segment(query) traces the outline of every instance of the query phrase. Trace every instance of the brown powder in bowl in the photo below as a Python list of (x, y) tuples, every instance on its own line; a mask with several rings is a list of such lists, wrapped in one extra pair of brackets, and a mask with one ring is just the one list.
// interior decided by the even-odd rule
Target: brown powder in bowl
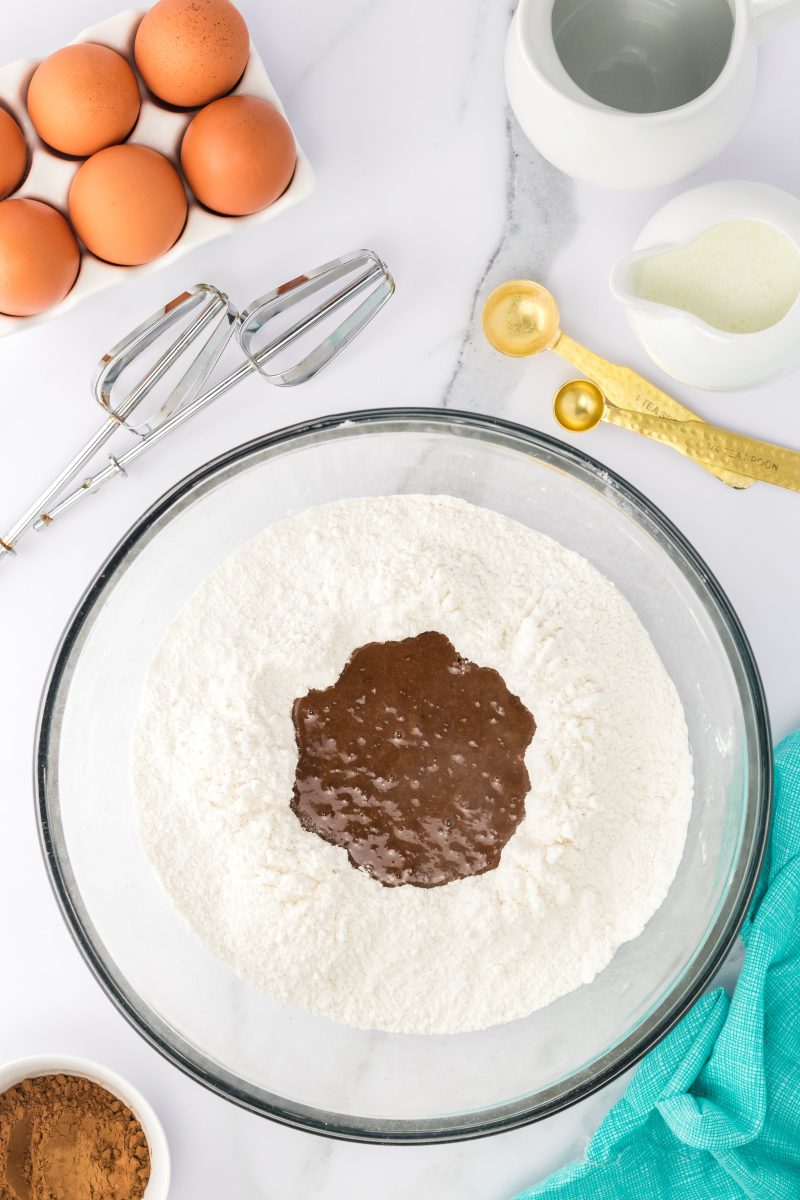
[(144, 1133), (133, 1112), (105, 1088), (81, 1076), (58, 1074), (27, 1078), (0, 1095), (0, 1200), (142, 1200), (150, 1175), (150, 1153)]

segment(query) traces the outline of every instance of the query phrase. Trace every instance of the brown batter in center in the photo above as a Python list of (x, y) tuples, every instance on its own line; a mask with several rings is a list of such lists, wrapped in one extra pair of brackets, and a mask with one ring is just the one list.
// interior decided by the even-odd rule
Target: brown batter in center
[(525, 815), (524, 801), (531, 785), (523, 758), (537, 727), (532, 715), (494, 669), (480, 667), (460, 656), (444, 634), (428, 632), (401, 641), (365, 644), (353, 653), (336, 683), (328, 689), (311, 691), (292, 706), (299, 755), (291, 807), (305, 829), (346, 850), (352, 866), (364, 869), (384, 886), (433, 887), (498, 867), (502, 851)]

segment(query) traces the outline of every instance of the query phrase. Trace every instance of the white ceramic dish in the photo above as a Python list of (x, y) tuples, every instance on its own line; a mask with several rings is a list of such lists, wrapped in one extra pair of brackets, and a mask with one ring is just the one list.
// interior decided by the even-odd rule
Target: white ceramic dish
[[(751, 105), (757, 81), (757, 42), (784, 22), (800, 15), (800, 0), (729, 0), (734, 19), (726, 37), (724, 24), (713, 20), (713, 9), (703, 0), (708, 13), (703, 20), (700, 0), (654, 4), (617, 3), (615, 11), (618, 16), (611, 43), (609, 6), (583, 0), (520, 0), (508, 37), (505, 62), (506, 83), (511, 105), (526, 135), (546, 159), (570, 176), (603, 186), (624, 189), (656, 187), (680, 180), (712, 160), (735, 135)], [(570, 76), (556, 46), (555, 26), (562, 30), (570, 23), (583, 48), (582, 76), (587, 87), (608, 77), (611, 69), (620, 66), (621, 91), (635, 71), (643, 95), (662, 96), (660, 111), (629, 111), (594, 98)], [(694, 62), (694, 81), (685, 79)]]
[(133, 1111), (141, 1126), (149, 1147), (151, 1158), (151, 1172), (143, 1200), (167, 1200), (170, 1180), (170, 1161), (167, 1143), (163, 1128), (151, 1105), (137, 1089), (122, 1077), (100, 1064), (80, 1057), (59, 1055), (45, 1055), (15, 1060), (0, 1067), (0, 1094), (25, 1079), (54, 1074), (82, 1076), (104, 1087), (120, 1099)]
[[(296, 168), (291, 183), (281, 197), (265, 209), (246, 217), (223, 217), (204, 208), (190, 195), (187, 222), (177, 242), (165, 255), (140, 267), (116, 266), (100, 260), (83, 249), (80, 272), (73, 288), (61, 303), (34, 317), (13, 317), (0, 314), (0, 337), (59, 315), (87, 297), (129, 278), (133, 272), (151, 272), (172, 262), (194, 248), (219, 237), (277, 217), (313, 192), (315, 175), (298, 142)], [(24, 131), (30, 154), (30, 167), (23, 184), (11, 195), (44, 200), (67, 216), (67, 199), (71, 181), (83, 159), (72, 159), (59, 155), (40, 142), (26, 110), (27, 88), (39, 60), (20, 60), (0, 69), (0, 104), (11, 112)], [(139, 118), (127, 141), (151, 147), (178, 165), (180, 146), (185, 129), (197, 110), (173, 110), (156, 102), (139, 79), (142, 100)], [(134, 35), (145, 10), (128, 10), (85, 30), (73, 40), (77, 42), (98, 42), (123, 54), (133, 66)], [(247, 67), (232, 93), (258, 96), (273, 103), (285, 117), (286, 113), (252, 42)]]
[(634, 293), (632, 278), (636, 265), (644, 259), (686, 246), (704, 232), (720, 223), (735, 220), (760, 220), (781, 230), (800, 252), (800, 198), (775, 187), (753, 181), (720, 181), (689, 190), (667, 202), (648, 222), (636, 242), (633, 252), (615, 264), (610, 277), (611, 294), (625, 307), (631, 329), (653, 361), (676, 380), (703, 389), (725, 391), (752, 388), (800, 367), (800, 298), (780, 321), (756, 333), (732, 333), (714, 327), (691, 312), (641, 298)]

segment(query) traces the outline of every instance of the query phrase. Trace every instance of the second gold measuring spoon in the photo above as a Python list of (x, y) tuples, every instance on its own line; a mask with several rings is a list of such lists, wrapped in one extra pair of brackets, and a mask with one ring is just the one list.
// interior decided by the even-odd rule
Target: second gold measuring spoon
[[(558, 309), (555, 299), (542, 285), (530, 280), (511, 280), (497, 287), (486, 299), (483, 310), (483, 329), (488, 340), (499, 352), (516, 357), (532, 356), (548, 349), (560, 355), (597, 384), (612, 402), (629, 410), (669, 419), (700, 421), (694, 413), (631, 369), (609, 362), (578, 343), (560, 330)], [(737, 488), (749, 487), (754, 480), (745, 473), (704, 462), (705, 467), (728, 485)]]
[(733, 467), (752, 481), (758, 480), (795, 491), (800, 491), (800, 452), (795, 451), (732, 432), (695, 419), (677, 420), (655, 416), (622, 408), (607, 399), (598, 386), (589, 380), (576, 380), (563, 385), (556, 394), (553, 407), (556, 418), (562, 427), (573, 433), (586, 432), (604, 421), (640, 434), (667, 445), (706, 467)]

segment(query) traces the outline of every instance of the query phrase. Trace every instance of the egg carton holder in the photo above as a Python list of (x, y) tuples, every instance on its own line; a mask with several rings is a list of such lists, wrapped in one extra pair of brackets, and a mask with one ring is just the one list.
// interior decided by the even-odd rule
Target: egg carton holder
[[(205, 209), (187, 190), (188, 216), (182, 233), (170, 251), (149, 263), (136, 267), (122, 267), (102, 261), (81, 246), (81, 267), (76, 282), (64, 301), (31, 318), (0, 315), (0, 337), (62, 314), (87, 297), (120, 283), (133, 274), (150, 273), (172, 262), (198, 246), (235, 231), (278, 217), (314, 191), (313, 169), (296, 140), (297, 166), (288, 188), (273, 204), (254, 214), (241, 217), (224, 217)], [(22, 128), (27, 141), (30, 165), (24, 181), (12, 196), (46, 201), (68, 218), (68, 193), (73, 178), (84, 159), (68, 158), (53, 151), (40, 140), (27, 113), (26, 100), (28, 87), (39, 60), (20, 60), (0, 69), (0, 105), (6, 107)], [(136, 125), (126, 141), (159, 150), (180, 170), (180, 146), (186, 128), (198, 109), (176, 110), (162, 105), (151, 96), (137, 73), (142, 107)], [(122, 53), (135, 71), (133, 48), (135, 34), (145, 10), (127, 10), (78, 34), (74, 42), (96, 42)], [(251, 41), (248, 65), (232, 93), (256, 96), (272, 103), (285, 117), (285, 110)]]

